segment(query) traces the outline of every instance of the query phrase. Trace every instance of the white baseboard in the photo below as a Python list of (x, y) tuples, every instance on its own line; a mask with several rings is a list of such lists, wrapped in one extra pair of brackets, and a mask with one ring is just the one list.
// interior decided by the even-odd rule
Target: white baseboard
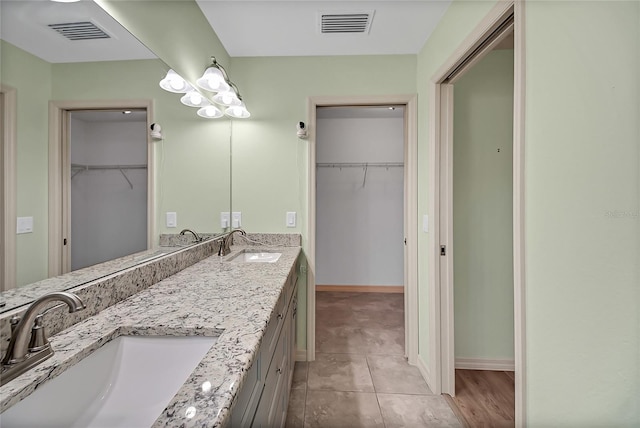
[(307, 352), (306, 350), (302, 350), (298, 349), (296, 350), (295, 361), (307, 361)]
[(480, 370), (507, 371), (515, 371), (515, 364), (514, 360), (502, 359), (492, 359), (470, 358), (455, 358), (455, 369)]
[(416, 366), (427, 384), (431, 391), (434, 391), (434, 385), (432, 381), (430, 371), (428, 367), (421, 357), (422, 356), (418, 355), (416, 361)]

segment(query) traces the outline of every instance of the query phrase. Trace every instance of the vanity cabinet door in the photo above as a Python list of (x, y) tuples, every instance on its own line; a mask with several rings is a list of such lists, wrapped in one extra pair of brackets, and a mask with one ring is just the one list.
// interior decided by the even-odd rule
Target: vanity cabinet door
[(254, 415), (260, 399), (264, 385), (261, 372), (262, 367), (260, 359), (258, 355), (258, 359), (252, 364), (242, 387), (235, 399), (235, 403), (231, 418), (231, 427), (250, 427), (253, 421)]
[(272, 428), (276, 426), (275, 421), (276, 411), (278, 407), (278, 399), (282, 391), (282, 386), (287, 375), (288, 371), (287, 363), (288, 351), (286, 348), (288, 327), (285, 327), (281, 332), (273, 359), (266, 376), (266, 380), (262, 395), (255, 416), (252, 427), (261, 428)]
[(289, 380), (288, 384), (290, 389), (296, 359), (297, 343), (297, 334), (296, 330), (297, 320), (297, 305), (298, 289), (297, 284), (294, 287), (292, 300), (291, 301), (290, 311), (290, 315), (288, 319), (289, 325), (290, 334), (289, 353)]

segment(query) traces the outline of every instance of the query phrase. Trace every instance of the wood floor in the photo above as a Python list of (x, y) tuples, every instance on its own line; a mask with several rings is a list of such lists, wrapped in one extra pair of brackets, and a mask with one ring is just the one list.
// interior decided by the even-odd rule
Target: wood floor
[(467, 426), (472, 428), (481, 427), (511, 427), (515, 425), (514, 419), (515, 411), (515, 395), (514, 372), (471, 370), (461, 370), (457, 369), (455, 374), (456, 390), (456, 396), (450, 399), (457, 409), (458, 416), (465, 421)]

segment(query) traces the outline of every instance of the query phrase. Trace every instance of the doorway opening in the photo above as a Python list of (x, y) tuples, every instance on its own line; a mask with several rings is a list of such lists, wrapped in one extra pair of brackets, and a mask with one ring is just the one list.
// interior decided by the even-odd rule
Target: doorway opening
[[(403, 298), (404, 288), (403, 261), (404, 219), (403, 206), (404, 194), (404, 106), (363, 106), (359, 107), (319, 107), (316, 112), (316, 271), (316, 346), (319, 353), (379, 354), (404, 355), (404, 315)], [(383, 313), (389, 315), (387, 322), (382, 322)]]
[[(433, 219), (434, 232), (430, 238), (430, 256), (429, 307), (430, 317), (429, 350), (433, 368), (432, 388), (434, 392), (456, 397), (456, 379), (464, 381), (465, 371), (456, 373), (456, 369), (515, 371), (512, 379), (504, 378), (507, 391), (511, 382), (515, 391), (511, 404), (514, 408), (513, 424), (521, 427), (524, 422), (524, 325), (523, 168), (524, 45), (523, 34), (523, 5), (518, 2), (504, 2), (496, 5), (485, 18), (432, 78), (432, 98), (430, 120), (430, 215)], [(483, 98), (482, 93), (471, 93), (464, 85), (486, 73), (498, 62), (504, 63), (500, 73), (507, 75), (507, 86), (502, 78), (494, 81), (506, 91), (511, 91), (502, 102), (501, 118), (486, 118), (481, 121), (482, 127), (494, 120), (502, 121), (502, 125), (481, 129), (471, 126), (478, 115), (489, 114), (495, 106), (475, 105), (474, 119), (457, 104), (472, 96), (471, 104)], [(493, 50), (498, 46), (504, 46), (513, 35), (513, 54)], [(491, 340), (475, 340), (484, 327)], [(486, 98), (490, 98), (502, 89), (489, 87)], [(478, 307), (497, 304), (500, 308), (496, 310)], [(501, 325), (498, 334), (489, 325)], [(497, 127), (502, 131), (502, 136), (493, 135)], [(495, 76), (486, 76), (485, 86)], [(488, 350), (487, 343), (494, 341)]]
[[(404, 337), (399, 342), (401, 356), (408, 358), (413, 365), (417, 357), (417, 245), (416, 240), (417, 172), (416, 107), (416, 96), (388, 96), (384, 97), (310, 97), (309, 216), (308, 271), (307, 275), (307, 361), (314, 361), (316, 356), (316, 284), (319, 290), (370, 291), (403, 292), (389, 298), (404, 309), (400, 314)], [(330, 249), (337, 239), (344, 240), (363, 239), (361, 234), (353, 233), (358, 227), (351, 222), (371, 223), (366, 216), (371, 214), (371, 206), (358, 205), (355, 201), (360, 197), (367, 199), (366, 193), (382, 186), (381, 181), (390, 175), (397, 176), (394, 191), (386, 188), (387, 196), (393, 192), (396, 203), (396, 211), (400, 218), (386, 220), (395, 223), (397, 233), (390, 236), (383, 227), (378, 227), (367, 234), (377, 234), (378, 241), (386, 242), (390, 249), (396, 247), (395, 254), (401, 263), (394, 275), (399, 284), (389, 285), (366, 276), (371, 274), (378, 266), (349, 266), (349, 260), (336, 260)], [(321, 122), (338, 111), (365, 112), (359, 108), (368, 108), (370, 114), (394, 113), (402, 135), (396, 158), (376, 159), (356, 156), (364, 149), (356, 144), (352, 146), (354, 157), (333, 157), (319, 149)], [(342, 276), (342, 281), (331, 275), (328, 270), (316, 270), (321, 259), (325, 267), (332, 262), (341, 270), (348, 270), (350, 276)], [(336, 204), (336, 200), (329, 200), (331, 187), (338, 190), (348, 203)], [(336, 232), (341, 228), (346, 228), (339, 238), (327, 240), (329, 234)], [(339, 246), (354, 245), (343, 241)], [(341, 147), (335, 154), (349, 148)]]
[(109, 102), (50, 102), (49, 192), (49, 275), (57, 275), (151, 248), (154, 228), (153, 182), (153, 150), (148, 132), (152, 115), (150, 102), (146, 101)]

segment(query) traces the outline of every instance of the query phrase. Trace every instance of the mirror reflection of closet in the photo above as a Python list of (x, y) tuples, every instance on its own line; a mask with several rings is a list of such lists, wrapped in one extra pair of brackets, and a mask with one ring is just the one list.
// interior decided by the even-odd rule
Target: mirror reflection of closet
[(147, 180), (148, 157), (147, 150), (147, 114), (145, 110), (95, 111), (70, 111), (68, 142), (69, 146), (70, 198), (71, 233), (67, 245), (70, 245), (71, 271), (147, 249)]

